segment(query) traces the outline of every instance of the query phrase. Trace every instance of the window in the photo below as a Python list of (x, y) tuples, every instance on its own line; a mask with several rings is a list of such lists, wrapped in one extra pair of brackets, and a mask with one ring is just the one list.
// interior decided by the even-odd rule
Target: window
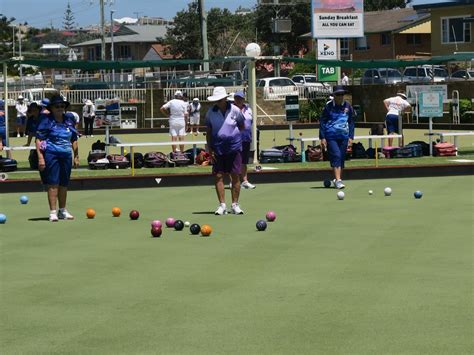
[(302, 76), (295, 76), (291, 79), (296, 83), (298, 83), (303, 82), (304, 84), (304, 80)]
[(119, 48), (119, 58), (126, 59), (131, 58), (131, 51), (130, 46), (126, 45), (120, 45)]
[(471, 27), (469, 22), (464, 22), (464, 17), (451, 18), (441, 18), (441, 29), (442, 43), (446, 44), (453, 43), (463, 43), (471, 41)]
[(420, 45), (421, 43), (421, 35), (419, 34), (407, 34), (406, 39), (407, 41), (407, 45)]
[(391, 35), (388, 33), (381, 33), (381, 45), (390, 45), (391, 43)]
[(364, 37), (360, 37), (356, 38), (356, 50), (365, 50), (369, 49), (367, 38), (365, 35)]
[(87, 48), (87, 59), (90, 61), (94, 61), (95, 59), (95, 48)]
[(348, 38), (341, 38), (340, 41), (340, 56), (349, 56), (349, 42)]

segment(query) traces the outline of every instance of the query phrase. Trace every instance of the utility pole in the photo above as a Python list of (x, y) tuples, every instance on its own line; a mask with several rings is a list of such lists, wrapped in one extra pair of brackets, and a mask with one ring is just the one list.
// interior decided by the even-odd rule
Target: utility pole
[(209, 62), (206, 61), (209, 59), (208, 49), (207, 30), (207, 15), (204, 8), (204, 0), (198, 0), (199, 2), (200, 17), (201, 27), (202, 43), (203, 47), (203, 60), (206, 60), (203, 64), (204, 71), (209, 72)]
[[(22, 55), (22, 37), (21, 24), (18, 25), (19, 44), (19, 56), (20, 60), (23, 60)], [(22, 68), (22, 64), (20, 63), (19, 67), (20, 81), (20, 85), (23, 90), (23, 85)]]
[(12, 25), (12, 33), (13, 31), (12, 38), (12, 57), (15, 57), (15, 25)]
[[(113, 35), (114, 29), (113, 18), (114, 10), (110, 10), (110, 26), (111, 44), (111, 60), (113, 63), (114, 59), (114, 40)], [(113, 87), (115, 90), (115, 69), (112, 69), (112, 79)]]
[(100, 0), (100, 16), (101, 36), (102, 41), (101, 46), (101, 60), (104, 61), (105, 59), (105, 24), (104, 5), (104, 0)]

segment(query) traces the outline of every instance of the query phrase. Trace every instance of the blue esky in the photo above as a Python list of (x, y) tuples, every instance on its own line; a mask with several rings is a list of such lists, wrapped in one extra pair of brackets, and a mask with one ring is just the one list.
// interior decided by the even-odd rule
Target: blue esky
[[(0, 13), (10, 17), (16, 17), (16, 23), (20, 22), (22, 23), (26, 22), (35, 27), (50, 27), (51, 20), (55, 28), (62, 27), (62, 23), (68, 0), (0, 0)], [(172, 19), (178, 11), (187, 8), (187, 4), (192, 0), (114, 0), (112, 6), (110, 6), (110, 0), (103, 0), (107, 4), (105, 7), (105, 16), (107, 20), (110, 18), (110, 8), (115, 10), (114, 17), (118, 18), (125, 17), (137, 17), (136, 11), (138, 16), (161, 17), (168, 19)], [(69, 0), (76, 22), (82, 27), (93, 24), (98, 24), (100, 15), (99, 4), (99, 0)], [(206, 9), (213, 7), (226, 8), (233, 11), (240, 6), (247, 7), (252, 7), (256, 5), (257, 0), (204, 0)]]

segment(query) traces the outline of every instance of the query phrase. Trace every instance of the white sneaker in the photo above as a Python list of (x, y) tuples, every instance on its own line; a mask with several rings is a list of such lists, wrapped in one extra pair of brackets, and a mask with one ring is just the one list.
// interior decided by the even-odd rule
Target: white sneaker
[(221, 203), (215, 212), (215, 215), (223, 215), (227, 214), (226, 205), (223, 203)]
[(20, 138), (21, 137), (19, 133), (17, 133), (17, 138)]
[(344, 189), (345, 187), (345, 186), (342, 181), (343, 180), (337, 180), (335, 184), (337, 189)]
[(74, 216), (69, 213), (66, 209), (62, 210), (59, 210), (58, 217), (60, 219), (69, 220), (73, 220), (74, 218)]
[(56, 212), (50, 212), (49, 219), (50, 222), (58, 222), (58, 216)]
[(240, 207), (238, 203), (234, 203), (232, 204), (232, 208), (231, 210), (232, 214), (236, 214), (240, 215), (244, 214), (244, 212)]
[(241, 186), (245, 188), (246, 189), (255, 189), (256, 187), (256, 186), (247, 181), (243, 181), (245, 182), (242, 182)]
[(94, 135), (89, 136), (92, 138), (94, 138)]
[(232, 185), (233, 186), (231, 181), (229, 184), (229, 188), (232, 189)]

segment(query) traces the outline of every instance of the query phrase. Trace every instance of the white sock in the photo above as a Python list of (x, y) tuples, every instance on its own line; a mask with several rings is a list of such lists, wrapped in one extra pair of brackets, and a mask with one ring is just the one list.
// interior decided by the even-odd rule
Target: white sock
[(50, 214), (57, 214), (57, 210), (50, 210)]

